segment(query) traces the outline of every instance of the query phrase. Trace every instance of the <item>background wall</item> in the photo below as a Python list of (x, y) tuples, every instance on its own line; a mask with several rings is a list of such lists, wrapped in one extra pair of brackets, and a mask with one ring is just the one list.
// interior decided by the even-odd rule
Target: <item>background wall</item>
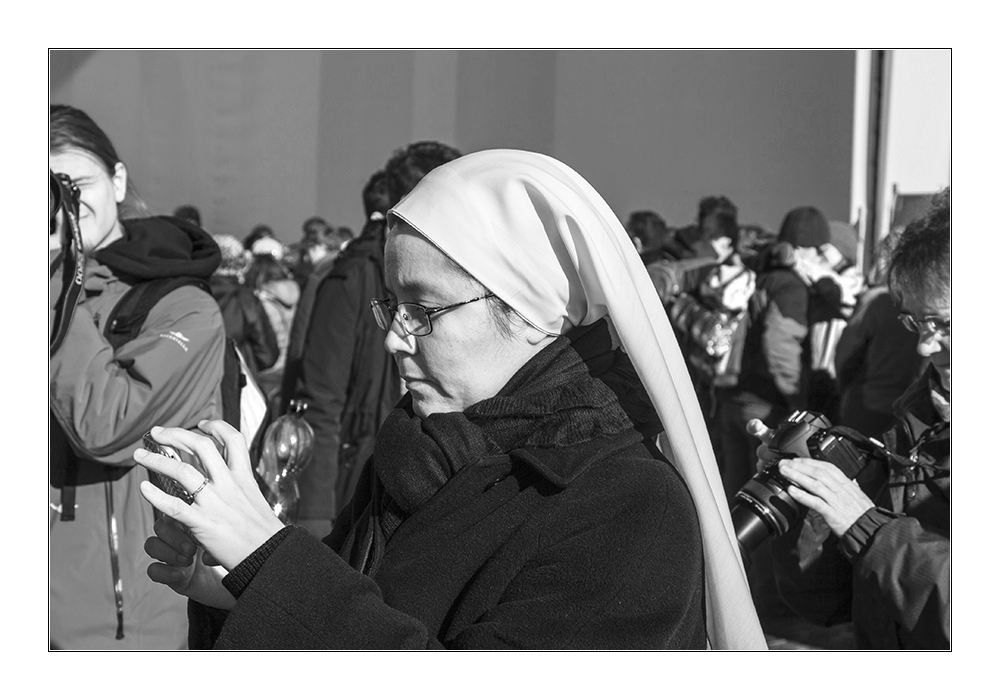
[(950, 184), (951, 176), (951, 51), (945, 49), (893, 50), (889, 65), (890, 75), (888, 88), (885, 161), (879, 205), (882, 209), (879, 236), (887, 234), (893, 203), (893, 188), (904, 194), (934, 193)]
[(155, 213), (168, 213), (179, 204), (192, 203), (201, 208), (207, 229), (244, 236), (255, 223), (269, 223), (286, 242), (299, 238), (301, 222), (314, 213), (358, 231), (363, 219), (360, 192), (369, 175), (381, 166), (395, 148), (426, 137), (449, 142), (465, 152), (502, 146), (546, 152), (574, 167), (600, 191), (623, 220), (635, 209), (655, 209), (673, 226), (692, 222), (699, 197), (725, 193), (739, 206), (741, 221), (777, 228), (786, 210), (806, 203), (819, 207), (829, 218), (848, 220), (850, 195), (854, 51), (54, 51), (50, 53), (50, 98), (83, 108), (109, 133), (144, 197)]

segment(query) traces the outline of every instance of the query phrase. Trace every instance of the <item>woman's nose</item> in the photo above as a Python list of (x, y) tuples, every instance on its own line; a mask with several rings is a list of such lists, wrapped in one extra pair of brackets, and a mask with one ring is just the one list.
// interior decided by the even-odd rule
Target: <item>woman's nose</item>
[(399, 328), (399, 324), (394, 320), (386, 334), (384, 341), (384, 346), (386, 351), (393, 355), (397, 353), (411, 354), (415, 353), (416, 339), (414, 335), (405, 333)]

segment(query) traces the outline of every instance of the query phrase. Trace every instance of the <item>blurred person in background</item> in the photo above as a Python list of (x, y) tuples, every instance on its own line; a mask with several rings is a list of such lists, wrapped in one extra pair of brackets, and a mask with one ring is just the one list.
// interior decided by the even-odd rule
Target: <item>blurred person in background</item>
[(840, 337), (835, 354), (836, 375), (841, 394), (838, 424), (855, 429), (865, 435), (876, 436), (887, 430), (894, 419), (892, 408), (894, 403), (925, 369), (927, 360), (918, 353), (910, 331), (898, 317), (903, 311), (898, 300), (894, 299), (885, 281), (892, 249), (900, 235), (891, 233), (882, 240), (870, 277), (871, 286), (859, 296), (857, 304)]
[(199, 209), (193, 205), (187, 204), (178, 207), (173, 211), (173, 216), (188, 222), (200, 228), (202, 225), (201, 215)]
[(246, 275), (250, 268), (252, 256), (235, 236), (220, 234), (212, 236), (222, 254), (220, 264), (210, 280), (212, 293), (222, 312), (222, 317), (227, 336), (234, 341), (254, 378), (259, 384), (261, 372), (273, 366), (280, 354), (277, 338), (261, 302), (246, 283)]
[(300, 296), (300, 289), (283, 263), (284, 248), (278, 241), (266, 235), (252, 244), (253, 261), (246, 275), (247, 284), (253, 290), (263, 307), (274, 332), (279, 352), (278, 358), (272, 366), (259, 372), (260, 385), (271, 405), (273, 415), (280, 415), (280, 389), (286, 361), (294, 316)]
[(389, 354), (383, 346), (384, 335), (371, 323), (370, 299), (385, 297), (384, 252), (386, 236), (386, 213), (432, 169), (461, 155), (455, 148), (434, 141), (417, 142), (395, 152), (383, 169), (368, 180), (362, 195), (367, 221), (361, 235), (337, 258), (328, 274), (317, 283), (312, 309), (304, 309), (301, 360), (287, 363), (282, 400), (285, 408), (292, 399), (303, 399), (308, 405), (303, 417), (314, 428), (315, 440), (311, 461), (298, 479), (301, 493), (297, 523), (319, 537), (327, 535), (338, 512), (351, 497), (366, 459), (372, 453), (376, 432), (401, 395), (399, 376)]

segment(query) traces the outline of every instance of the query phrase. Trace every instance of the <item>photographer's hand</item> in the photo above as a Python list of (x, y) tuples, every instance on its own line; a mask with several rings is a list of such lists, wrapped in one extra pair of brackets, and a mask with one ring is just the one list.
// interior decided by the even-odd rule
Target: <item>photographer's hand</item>
[(774, 434), (774, 430), (770, 428), (762, 421), (758, 419), (753, 419), (747, 423), (746, 427), (747, 433), (761, 441), (756, 451), (757, 458), (756, 469), (759, 472), (770, 462), (779, 457), (777, 453), (771, 451), (768, 447), (770, 441)]
[(812, 459), (797, 458), (789, 460), (782, 460), (779, 465), (780, 474), (795, 484), (789, 488), (788, 493), (794, 500), (819, 514), (826, 522), (835, 534), (840, 537), (867, 511), (875, 505), (853, 479), (849, 480), (840, 469), (830, 463)]

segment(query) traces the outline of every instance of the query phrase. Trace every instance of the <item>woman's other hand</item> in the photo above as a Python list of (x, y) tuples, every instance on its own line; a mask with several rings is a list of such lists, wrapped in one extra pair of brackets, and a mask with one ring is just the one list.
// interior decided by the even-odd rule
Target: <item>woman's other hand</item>
[[(157, 509), (185, 526), (191, 534), (228, 572), (285, 526), (272, 512), (253, 477), (246, 443), (239, 431), (220, 420), (200, 422), (200, 433), (178, 428), (153, 428), (152, 435), (157, 442), (194, 455), (211, 481), (205, 484), (205, 476), (192, 465), (140, 449), (133, 453), (136, 461), (149, 469), (176, 480), (190, 493), (195, 494), (195, 500), (189, 505), (182, 500), (168, 495), (147, 481), (139, 486), (143, 497)], [(216, 441), (223, 446), (226, 457), (219, 453)]]
[(839, 468), (827, 462), (811, 459), (797, 458), (789, 460), (782, 460), (779, 465), (780, 474), (792, 482), (793, 486), (789, 487), (788, 493), (797, 502), (814, 511), (824, 519), (834, 533), (840, 537), (867, 511), (875, 505), (855, 482), (847, 477)]
[(154, 525), (156, 536), (146, 539), (144, 550), (156, 561), (147, 567), (147, 575), (152, 581), (166, 585), (176, 592), (200, 603), (216, 608), (230, 610), (235, 606), (236, 600), (221, 583), (226, 571), (198, 546), (180, 523), (165, 515), (159, 518)]

